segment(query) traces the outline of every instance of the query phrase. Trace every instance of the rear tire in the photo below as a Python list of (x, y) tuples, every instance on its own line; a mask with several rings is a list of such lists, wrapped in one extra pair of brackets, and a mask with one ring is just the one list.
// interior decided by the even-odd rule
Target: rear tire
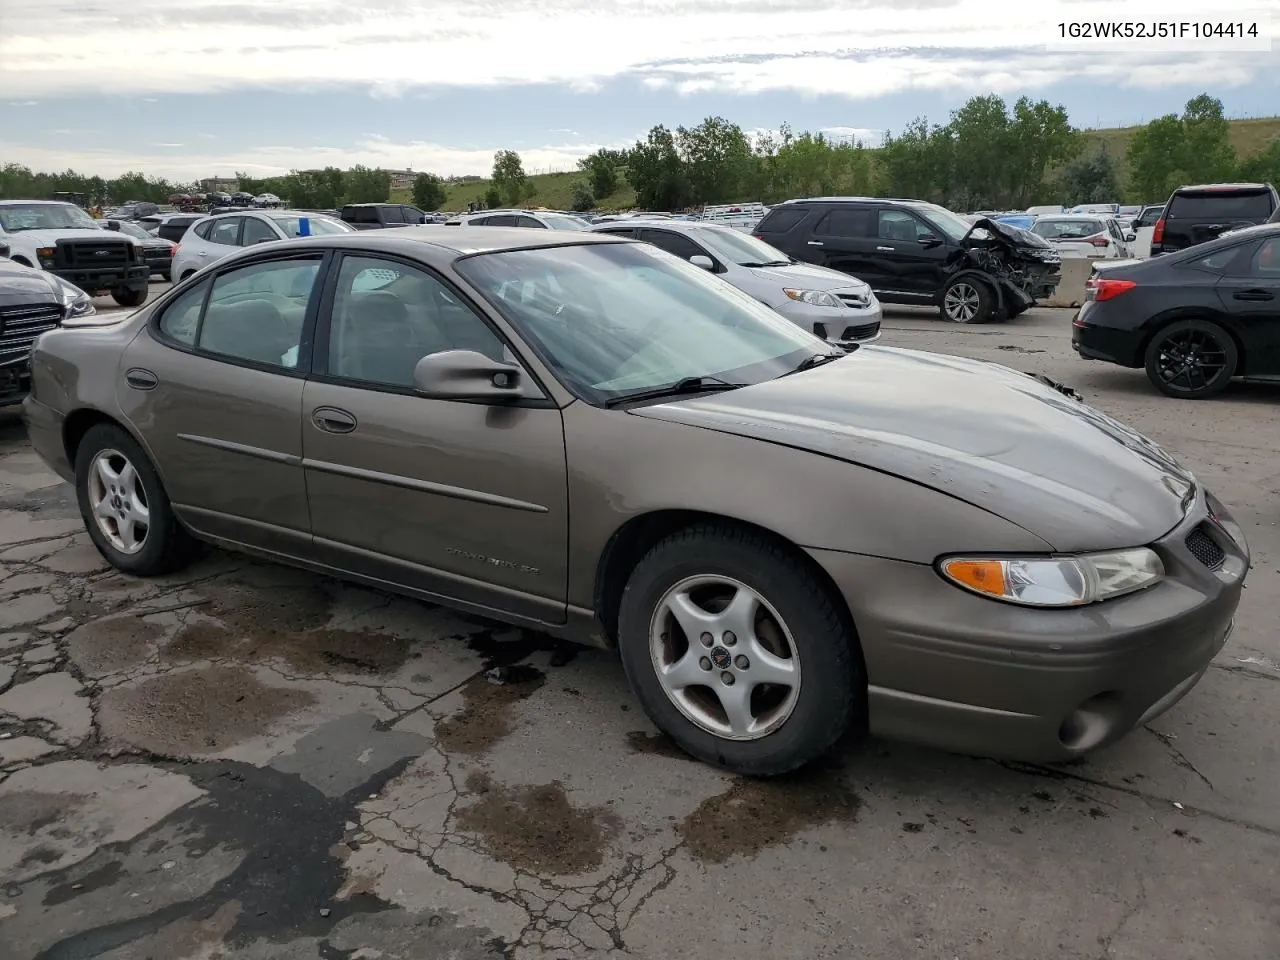
[(86, 529), (96, 548), (113, 567), (136, 576), (149, 577), (172, 572), (188, 564), (198, 553), (198, 544), (178, 522), (155, 469), (140, 445), (121, 427), (105, 423), (92, 426), (83, 437), (75, 453), (76, 495)]
[(988, 322), (991, 318), (994, 305), (993, 293), (987, 285), (972, 277), (964, 276), (951, 280), (944, 289), (940, 309), (943, 319), (954, 323), (969, 324), (979, 324)]
[(1239, 352), (1233, 337), (1221, 326), (1210, 321), (1190, 319), (1176, 322), (1158, 331), (1147, 346), (1145, 357), (1145, 368), (1149, 379), (1155, 387), (1167, 396), (1184, 399), (1207, 399), (1224, 391), (1239, 368)]
[(135, 290), (125, 289), (121, 289), (112, 292), (112, 297), (118, 305), (125, 307), (139, 307), (145, 303), (149, 294), (149, 289)]
[(791, 772), (823, 756), (854, 728), (854, 720), (865, 715), (866, 681), (857, 644), (838, 605), (802, 561), (758, 533), (704, 524), (671, 535), (651, 549), (633, 571), (621, 598), (617, 645), (631, 687), (652, 722), (693, 757), (745, 776), (775, 776)]

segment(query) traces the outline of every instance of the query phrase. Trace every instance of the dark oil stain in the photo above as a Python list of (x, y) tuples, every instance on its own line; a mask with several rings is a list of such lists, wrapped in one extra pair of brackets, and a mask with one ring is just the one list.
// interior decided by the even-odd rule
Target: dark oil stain
[(1106, 818), (1108, 816), (1105, 811), (1098, 807), (1089, 807), (1088, 814), (1091, 818), (1096, 819)]
[(472, 756), (483, 754), (512, 732), (512, 715), (515, 705), (541, 688), (546, 676), (539, 670), (521, 663), (494, 667), (485, 674), (475, 677), (462, 688), (463, 708), (436, 726), (436, 743), (447, 752)]
[(250, 670), (237, 666), (211, 666), (203, 669), (179, 672), (153, 677), (134, 685), (115, 687), (101, 696), (99, 718), (103, 738), (162, 755), (179, 757), (216, 752), (268, 731), (273, 723), (316, 702), (312, 694), (303, 690), (265, 686)]
[(1044, 802), (1052, 802), (1054, 798), (1048, 791), (1038, 790), (1031, 794), (1034, 798)]
[(198, 591), (210, 600), (209, 613), (233, 629), (245, 632), (287, 632), (313, 630), (324, 626), (331, 619), (333, 603), (327, 584), (304, 574), (294, 577), (293, 572), (279, 568), (264, 567), (244, 575), (221, 578), (202, 585)]
[(67, 813), (84, 805), (90, 799), (89, 795), (69, 793), (51, 793), (33, 790), (20, 790), (0, 795), (0, 829), (13, 834), (34, 835), (44, 828), (64, 819)]
[(1188, 839), (1197, 844), (1204, 842), (1200, 838), (1193, 835), (1181, 828), (1177, 828), (1172, 831), (1174, 835), (1184, 839)]
[(186, 625), (161, 652), (162, 659), (171, 662), (191, 662), (203, 660), (235, 660), (246, 662), (282, 661), (300, 673), (324, 674), (329, 673), (383, 674), (396, 671), (410, 659), (411, 641), (393, 636), (338, 629), (317, 629), (308, 631), (284, 632), (271, 629), (247, 630), (241, 627), (206, 621)]
[(41, 845), (27, 852), (19, 861), (18, 866), (24, 867), (36, 864), (48, 864), (57, 861), (61, 855), (59, 851), (51, 847)]
[(468, 647), (482, 658), (485, 669), (516, 664), (539, 652), (550, 652), (550, 667), (564, 666), (573, 660), (583, 648), (576, 644), (533, 631), (516, 628), (501, 627), (481, 631), (466, 637)]
[(117, 883), (124, 875), (121, 861), (113, 860), (83, 875), (75, 883), (64, 883), (50, 888), (45, 894), (42, 904), (46, 906), (58, 905), (79, 896)]
[(752, 856), (769, 846), (786, 842), (804, 829), (833, 822), (854, 823), (862, 802), (841, 782), (839, 768), (820, 766), (790, 776), (768, 780), (738, 779), (723, 793), (705, 800), (676, 827), (690, 854), (698, 860), (720, 863), (735, 855)]
[(692, 761), (690, 755), (685, 752), (667, 735), (660, 733), (651, 733), (643, 731), (631, 731), (626, 734), (627, 744), (634, 753), (651, 755), (664, 757), (670, 759)]
[(541, 875), (576, 875), (598, 868), (602, 863), (607, 842), (619, 832), (621, 825), (617, 817), (602, 807), (575, 808), (570, 802), (562, 784), (558, 780), (548, 784), (511, 787), (497, 785), (482, 771), (467, 776), (466, 788), (476, 798), (457, 814), (459, 827), (477, 834), (492, 855), (515, 867)]
[(925, 828), (925, 824), (917, 822), (904, 822), (901, 824), (901, 828), (904, 832), (911, 833), (921, 833)]
[(88, 675), (100, 676), (132, 668), (144, 663), (150, 654), (152, 645), (163, 635), (163, 629), (158, 625), (133, 616), (122, 616), (90, 622), (78, 628), (68, 638), (70, 658)]

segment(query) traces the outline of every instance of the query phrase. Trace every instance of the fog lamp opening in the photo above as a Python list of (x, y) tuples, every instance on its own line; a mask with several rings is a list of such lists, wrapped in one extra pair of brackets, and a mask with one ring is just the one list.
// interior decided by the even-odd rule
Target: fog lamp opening
[(1105, 691), (1085, 700), (1061, 722), (1058, 733), (1061, 744), (1069, 750), (1083, 752), (1091, 749), (1110, 739), (1119, 727), (1122, 719), (1122, 701), (1118, 692)]

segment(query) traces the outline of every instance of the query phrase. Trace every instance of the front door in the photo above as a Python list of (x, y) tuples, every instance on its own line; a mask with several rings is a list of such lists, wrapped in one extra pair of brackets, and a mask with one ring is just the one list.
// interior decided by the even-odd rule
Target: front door
[(548, 400), (532, 400), (502, 405), (426, 399), (413, 391), (413, 370), (420, 357), (449, 349), (475, 350), (495, 359), (515, 359), (499, 336), (453, 286), (424, 268), (393, 259), (347, 254), (338, 266), (330, 316), (320, 322), (314, 370), (304, 392), (303, 452), (317, 557), (372, 577), (482, 609), (501, 610), (545, 624), (564, 622), (567, 581), (567, 477), (561, 412)]
[(324, 259), (323, 250), (311, 255), (270, 259), (220, 272), (192, 287), (163, 310), (131, 343), (121, 365), (119, 395), (122, 409), (151, 452), (176, 511), (196, 531), (280, 552), (297, 553), (311, 536), (302, 465), (301, 434), (303, 379), (316, 280)]
[(1272, 377), (1280, 375), (1280, 238), (1270, 237), (1256, 244), (1251, 256), (1235, 258), (1230, 270), (1216, 285), (1224, 311), (1236, 319), (1244, 348), (1244, 372), (1251, 375)]
[(912, 213), (897, 207), (884, 207), (876, 210), (876, 252), (878, 269), (889, 278), (886, 282), (885, 290), (922, 303), (936, 299), (942, 288), (942, 266), (950, 250), (942, 234)]

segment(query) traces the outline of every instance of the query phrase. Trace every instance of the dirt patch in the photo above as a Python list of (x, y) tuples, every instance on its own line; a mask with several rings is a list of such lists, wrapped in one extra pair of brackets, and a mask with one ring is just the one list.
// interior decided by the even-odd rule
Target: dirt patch
[(268, 731), (276, 721), (316, 702), (308, 691), (266, 686), (249, 670), (242, 667), (214, 666), (203, 669), (157, 676), (136, 685), (118, 687), (103, 694), (100, 706), (100, 725), (103, 736), (109, 741), (128, 744), (160, 755), (183, 756), (214, 753)]
[(513, 665), (493, 669), (467, 683), (462, 690), (464, 705), (460, 711), (436, 726), (436, 742), (446, 752), (471, 756), (483, 754), (512, 732), (512, 715), (515, 705), (539, 689), (545, 683), (545, 674), (529, 665)]
[(169, 662), (193, 662), (203, 660), (236, 660), (248, 663), (281, 660), (298, 673), (324, 674), (329, 673), (385, 674), (396, 671), (409, 660), (412, 641), (392, 636), (337, 629), (289, 632), (200, 621), (184, 626), (161, 653), (161, 658)]
[[(323, 582), (310, 582), (310, 575), (301, 575), (302, 583), (293, 582), (300, 578), (292, 572), (263, 568), (261, 582), (241, 577), (221, 578), (200, 586), (199, 592), (210, 600), (209, 612), (229, 627), (247, 632), (270, 632), (287, 633), (317, 629), (325, 625), (332, 617), (332, 599)], [(283, 583), (271, 583), (272, 577), (283, 579)]]
[(457, 820), (460, 827), (478, 834), (489, 853), (511, 865), (541, 875), (577, 875), (596, 869), (602, 864), (607, 843), (619, 831), (621, 824), (617, 817), (603, 807), (577, 808), (571, 805), (562, 784), (558, 781), (543, 785), (505, 787), (495, 784), (486, 773), (476, 772), (467, 777), (466, 788), (477, 799), (458, 813)]
[(754, 856), (766, 847), (786, 842), (807, 828), (833, 822), (851, 823), (856, 821), (861, 802), (840, 780), (837, 769), (821, 769), (768, 781), (738, 779), (726, 792), (703, 801), (677, 828), (691, 856), (707, 862), (722, 863), (735, 855)]
[(163, 634), (163, 628), (157, 624), (143, 620), (136, 616), (124, 616), (89, 622), (73, 632), (68, 639), (69, 655), (81, 670), (92, 676), (102, 676), (134, 668), (144, 663), (150, 655), (153, 646)]
[(30, 790), (19, 790), (0, 795), (0, 826), (4, 831), (15, 835), (22, 834), (33, 836), (41, 830), (65, 818), (67, 814), (83, 805), (91, 799), (88, 795), (71, 793), (52, 793)]
[(690, 755), (685, 752), (667, 735), (659, 733), (650, 733), (643, 731), (631, 731), (626, 734), (626, 740), (629, 747), (634, 753), (658, 756), (670, 759), (692, 761)]

